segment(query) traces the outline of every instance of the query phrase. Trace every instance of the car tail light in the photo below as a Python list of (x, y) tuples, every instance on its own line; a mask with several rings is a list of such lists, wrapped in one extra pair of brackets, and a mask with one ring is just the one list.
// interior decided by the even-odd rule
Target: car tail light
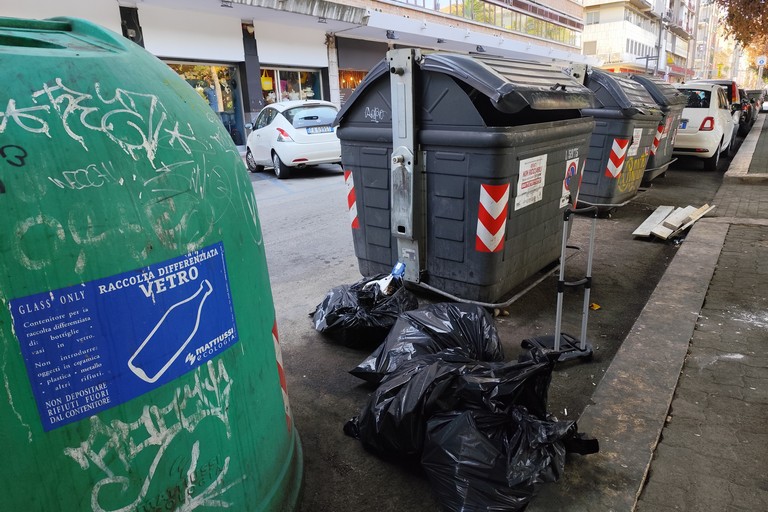
[(704, 118), (699, 129), (701, 131), (712, 131), (714, 128), (714, 118), (712, 117), (708, 117)]
[(282, 142), (293, 142), (292, 138), (286, 131), (281, 128), (277, 128), (278, 134), (277, 141)]

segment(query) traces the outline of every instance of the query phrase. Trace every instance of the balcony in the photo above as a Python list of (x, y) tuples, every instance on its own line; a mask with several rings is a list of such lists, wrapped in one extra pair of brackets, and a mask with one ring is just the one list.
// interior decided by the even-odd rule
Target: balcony
[(642, 12), (646, 12), (650, 11), (653, 7), (652, 2), (645, 0), (629, 0), (629, 4), (637, 9)]
[(668, 24), (668, 30), (680, 37), (686, 40), (691, 40), (693, 32), (693, 28), (685, 26), (684, 21), (680, 20), (672, 21)]

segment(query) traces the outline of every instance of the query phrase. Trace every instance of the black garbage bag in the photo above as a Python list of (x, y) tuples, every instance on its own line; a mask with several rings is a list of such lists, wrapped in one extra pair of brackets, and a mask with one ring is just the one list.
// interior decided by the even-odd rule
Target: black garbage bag
[(482, 361), (504, 361), (503, 350), (491, 315), (482, 307), (470, 304), (438, 303), (401, 314), (383, 343), (367, 358), (349, 373), (373, 384), (379, 384), (383, 378), (394, 371), (405, 361), (421, 355), (436, 353), (448, 348), (455, 348), (471, 359)]
[(360, 440), (366, 447), (383, 455), (418, 456), (422, 451), (427, 422), (435, 414), (454, 410), (479, 409), (501, 414), (507, 413), (514, 405), (521, 405), (545, 418), (547, 391), (554, 362), (547, 358), (521, 363), (482, 362), (471, 359), (454, 347), (435, 354), (420, 356), (405, 362), (393, 373), (386, 378), (371, 396), (358, 417), (353, 418), (345, 425), (344, 432)]
[(399, 279), (393, 280), (392, 291), (388, 294), (384, 294), (378, 285), (364, 286), (370, 282), (384, 278), (386, 274), (362, 279), (351, 285), (343, 285), (332, 288), (311, 314), (314, 328), (318, 331), (348, 345), (360, 345), (369, 347), (382, 342), (387, 335), (401, 313), (418, 308), (418, 301), (414, 294), (405, 288)]
[(524, 407), (514, 406), (507, 412), (501, 413), (475, 409), (438, 414), (429, 419), (421, 462), (439, 502), (448, 511), (516, 511), (525, 509), (532, 496), (537, 483), (557, 481), (563, 473), (566, 451), (564, 440), (575, 437), (577, 428), (575, 421), (553, 421), (543, 420), (528, 413)]

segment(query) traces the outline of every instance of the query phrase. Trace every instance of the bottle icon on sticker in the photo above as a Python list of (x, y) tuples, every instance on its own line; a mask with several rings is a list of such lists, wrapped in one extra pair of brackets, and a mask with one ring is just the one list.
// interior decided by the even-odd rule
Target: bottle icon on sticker
[[(154, 383), (162, 376), (178, 357), (196, 334), (200, 324), (202, 308), (207, 298), (214, 291), (211, 284), (206, 278), (195, 293), (189, 297), (171, 306), (154, 327), (128, 361), (128, 366), (135, 375), (149, 383)], [(185, 320), (192, 317), (196, 318), (190, 332), (181, 327), (187, 323), (179, 320)], [(178, 346), (170, 358), (166, 357), (172, 344)]]

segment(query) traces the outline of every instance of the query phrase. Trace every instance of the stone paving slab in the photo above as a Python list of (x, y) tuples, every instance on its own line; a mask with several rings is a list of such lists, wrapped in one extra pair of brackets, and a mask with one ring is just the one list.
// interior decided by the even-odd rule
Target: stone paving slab
[(726, 217), (764, 220), (768, 219), (768, 181), (752, 182), (746, 186), (742, 184), (730, 182), (721, 185), (713, 201), (716, 207), (709, 215), (719, 217)]
[[(745, 148), (744, 154), (752, 153), (747, 173), (749, 175), (759, 174), (767, 172), (768, 160), (768, 145), (764, 144), (768, 130), (768, 123), (765, 122), (766, 114), (759, 116), (754, 125), (753, 130), (758, 133), (758, 138), (753, 147)], [(754, 138), (749, 140), (752, 145)], [(745, 138), (745, 143), (748, 141)], [(747, 139), (749, 139), (750, 132)]]
[(651, 466), (646, 485), (637, 504), (637, 511), (677, 510), (690, 511), (747, 511), (768, 510), (768, 360), (768, 292), (765, 287), (768, 273), (768, 226), (734, 225), (729, 230), (698, 321), (664, 429)]
[(751, 183), (761, 181), (768, 181), (768, 149), (765, 144), (768, 136), (768, 122), (765, 122), (766, 115), (760, 115), (747, 136), (742, 143), (736, 155), (731, 162), (723, 180), (724, 183)]

